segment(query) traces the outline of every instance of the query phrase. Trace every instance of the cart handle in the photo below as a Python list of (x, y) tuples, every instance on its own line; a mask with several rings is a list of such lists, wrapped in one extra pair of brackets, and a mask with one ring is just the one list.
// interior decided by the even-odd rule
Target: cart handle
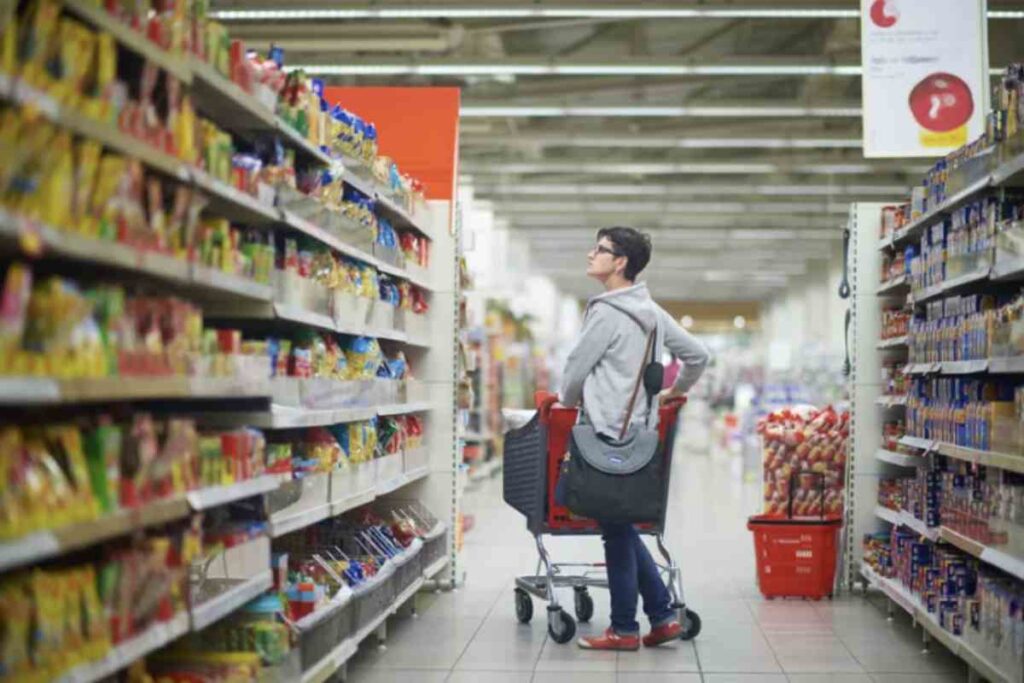
[(534, 397), (536, 406), (540, 414), (543, 421), (549, 421), (551, 411), (558, 402), (558, 395), (554, 393), (545, 391), (536, 391)]

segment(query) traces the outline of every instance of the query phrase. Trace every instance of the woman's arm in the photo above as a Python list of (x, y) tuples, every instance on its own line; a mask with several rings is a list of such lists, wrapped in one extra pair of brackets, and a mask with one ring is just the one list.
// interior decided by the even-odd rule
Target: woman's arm
[(615, 327), (614, 321), (601, 308), (592, 311), (585, 321), (580, 337), (567, 359), (560, 392), (560, 402), (564, 405), (574, 407), (581, 403), (584, 382), (611, 344)]
[(658, 309), (664, 331), (665, 346), (673, 356), (677, 358), (683, 363), (683, 367), (679, 373), (671, 390), (672, 394), (684, 394), (697, 382), (703, 373), (710, 359), (710, 355), (706, 347), (697, 339), (683, 328), (664, 310)]

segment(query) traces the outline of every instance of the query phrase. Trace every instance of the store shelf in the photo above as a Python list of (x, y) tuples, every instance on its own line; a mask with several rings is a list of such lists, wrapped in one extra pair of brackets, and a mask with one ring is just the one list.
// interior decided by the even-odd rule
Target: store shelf
[(948, 527), (943, 526), (940, 530), (941, 538), (967, 553), (1019, 579), (1024, 580), (1024, 558), (1020, 558), (1002, 551), (996, 548), (989, 547)]
[(410, 228), (416, 230), (429, 239), (434, 239), (426, 225), (407, 211), (391, 197), (391, 193), (381, 184), (371, 177), (367, 177), (362, 174), (361, 164), (344, 156), (341, 160), (345, 167), (342, 177), (343, 182), (355, 188), (364, 194), (376, 198), (378, 213), (384, 213), (394, 223), (396, 228)]
[(206, 195), (210, 202), (208, 211), (232, 221), (255, 227), (271, 226), (281, 221), (279, 211), (271, 205), (216, 178), (201, 170), (193, 169), (191, 172), (194, 184)]
[(890, 408), (904, 406), (907, 404), (907, 395), (898, 395), (896, 396), (882, 396), (876, 399), (876, 404), (880, 406)]
[(334, 614), (350, 603), (353, 597), (353, 591), (346, 585), (342, 585), (338, 592), (328, 603), (303, 617), (293, 623), (293, 627), (300, 635), (308, 632), (327, 618)]
[(388, 607), (363, 628), (340, 643), (318, 663), (304, 672), (301, 679), (302, 683), (324, 683), (355, 654), (360, 643), (380, 626), (387, 618), (393, 614), (419, 591), (424, 582), (424, 577), (419, 577), (392, 601)]
[(935, 452), (945, 456), (977, 465), (997, 468), (1020, 473), (1024, 473), (1024, 454), (1018, 455), (989, 451), (983, 451), (941, 442), (906, 436), (900, 439), (900, 444), (915, 448), (922, 449), (928, 452)]
[(350, 244), (310, 221), (296, 214), (292, 211), (285, 209), (281, 211), (283, 223), (289, 227), (310, 237), (347, 256), (380, 269), (383, 263), (367, 252)]
[(269, 302), (273, 296), (273, 289), (270, 285), (262, 284), (244, 276), (234, 275), (212, 268), (198, 264), (192, 264), (190, 268), (190, 282), (194, 285), (213, 292), (232, 295), (256, 301)]
[[(180, 160), (156, 148), (121, 131), (113, 124), (91, 119), (60, 103), (52, 97), (16, 79), (7, 77), (0, 81), (0, 98), (23, 106), (30, 106), (55, 125), (76, 135), (96, 142), (109, 149), (138, 160), (150, 168), (183, 182), (189, 182), (191, 178), (189, 166)], [(105, 16), (101, 10), (92, 10)], [(80, 5), (85, 9), (90, 9), (85, 5)]]
[(243, 425), (265, 429), (292, 429), (325, 426), (369, 420), (378, 413), (371, 407), (359, 407), (322, 410), (270, 404), (268, 411), (226, 411), (208, 412), (198, 416), (205, 425), (212, 426), (231, 427)]
[(885, 594), (892, 601), (903, 609), (934, 638), (954, 654), (960, 657), (981, 676), (995, 683), (1013, 683), (1013, 679), (1001, 671), (978, 653), (960, 637), (955, 636), (941, 627), (933, 614), (929, 613), (913, 595), (897, 581), (881, 577), (867, 565), (861, 564), (861, 573), (868, 583)]
[(980, 360), (954, 361), (941, 362), (940, 370), (941, 374), (954, 375), (977, 374), (987, 372), (989, 367), (989, 360)]
[(939, 206), (931, 210), (893, 234), (892, 243), (893, 247), (904, 241), (918, 237), (929, 226), (945, 217), (949, 213), (971, 199), (979, 192), (993, 185), (993, 176), (988, 176), (973, 183), (950, 197)]
[(1024, 356), (1019, 357), (1003, 358), (993, 358), (988, 361), (988, 371), (992, 374), (1011, 374), (1024, 373)]
[(376, 409), (377, 415), (382, 416), (388, 416), (408, 414), (412, 413), (429, 411), (434, 409), (438, 406), (430, 402), (422, 401), (418, 402), (403, 403), (380, 406)]
[(911, 297), (915, 303), (922, 303), (940, 297), (976, 283), (989, 280), (991, 273), (991, 267), (987, 266), (981, 269), (961, 275), (920, 291), (911, 292)]
[(408, 472), (404, 472), (399, 476), (392, 479), (377, 483), (376, 492), (376, 496), (383, 496), (402, 488), (429, 475), (429, 466), (424, 466)]
[(331, 505), (325, 501), (322, 505), (296, 513), (287, 515), (272, 516), (270, 522), (271, 538), (277, 538), (318, 523), (332, 516)]
[(909, 288), (909, 281), (907, 275), (902, 275), (883, 284), (875, 291), (878, 296), (888, 296), (903, 293)]
[(278, 489), (279, 483), (275, 476), (265, 475), (226, 486), (206, 488), (186, 494), (186, 498), (191, 508), (198, 512), (266, 493)]
[(1016, 281), (1024, 279), (1024, 258), (1013, 256), (1005, 256), (997, 249), (996, 259), (991, 271), (991, 279), (995, 281)]
[(84, 0), (62, 0), (63, 6), (73, 15), (82, 21), (113, 36), (119, 44), (162, 69), (182, 82), (187, 84), (192, 81), (192, 73), (188, 65), (182, 57), (167, 51), (151, 41), (141, 32), (136, 31), (107, 12), (95, 3)]
[(332, 163), (332, 159), (322, 150), (316, 147), (313, 143), (308, 140), (283, 119), (276, 117), (275, 122), (276, 128), (285, 145), (294, 149), (304, 155), (308, 158), (322, 165), (328, 165)]
[(273, 585), (272, 571), (268, 568), (252, 578), (240, 582), (214, 598), (192, 607), (191, 612), (191, 630), (197, 632), (204, 629), (240, 608), (270, 589)]
[(0, 377), (0, 405), (51, 405), (95, 402), (170, 399), (235, 399), (268, 397), (270, 386), (267, 380), (224, 378), (194, 378), (173, 376), (169, 377), (113, 377), (90, 379), (59, 380), (48, 378), (18, 377)]
[(880, 461), (903, 467), (916, 467), (927, 462), (924, 458), (920, 456), (909, 455), (885, 449), (880, 449), (876, 451), (876, 459)]
[(276, 130), (276, 119), (271, 109), (265, 106), (255, 97), (248, 93), (209, 64), (191, 55), (188, 61), (188, 66), (193, 75), (193, 97), (200, 112), (228, 131), (236, 133), (255, 131), (272, 132)]
[(923, 375), (937, 373), (941, 370), (942, 364), (940, 363), (911, 363), (904, 367), (904, 374), (909, 375)]
[(0, 543), (0, 571), (5, 571), (16, 567), (33, 564), (141, 530), (186, 518), (190, 513), (189, 505), (184, 496), (170, 499), (151, 502), (138, 509), (126, 510), (94, 520), (74, 524), (51, 530), (35, 532), (18, 539)]
[(908, 346), (908, 338), (905, 334), (904, 336), (881, 340), (877, 345), (878, 349), (904, 348)]
[(875, 516), (893, 525), (902, 525), (900, 511), (893, 510), (880, 505), (875, 507)]
[(99, 661), (78, 666), (56, 679), (60, 683), (90, 683), (106, 679), (129, 665), (186, 634), (189, 629), (189, 615), (185, 612), (181, 612), (167, 622), (152, 625), (142, 633), (114, 647)]
[(899, 443), (902, 445), (930, 452), (934, 451), (936, 447), (936, 442), (926, 439), (910, 436), (905, 436), (900, 438)]

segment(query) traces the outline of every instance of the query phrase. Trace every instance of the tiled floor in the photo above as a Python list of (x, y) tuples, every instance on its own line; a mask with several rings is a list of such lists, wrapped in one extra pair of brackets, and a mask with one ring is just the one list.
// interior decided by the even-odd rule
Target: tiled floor
[[(520, 625), (513, 614), (513, 576), (533, 573), (537, 555), (521, 515), (502, 504), (500, 476), (467, 494), (466, 508), (476, 515), (476, 526), (466, 537), (467, 584), (455, 592), (418, 596), (419, 616), (391, 620), (385, 650), (369, 640), (350, 664), (348, 679), (355, 683), (411, 682), (579, 683), (760, 683), (925, 683), (967, 680), (964, 664), (934, 643), (931, 653), (922, 652), (921, 637), (903, 613), (887, 623), (882, 597), (845, 596), (830, 602), (764, 601), (756, 590), (751, 537), (745, 527), (746, 517), (758, 508), (758, 486), (740, 484), (729, 473), (727, 465), (704, 456), (679, 454), (675, 471), (667, 542), (681, 564), (688, 603), (703, 617), (703, 631), (696, 641), (632, 653), (586, 652), (571, 644), (557, 645), (547, 636), (543, 605), (535, 601), (535, 618), (530, 625)], [(547, 545), (558, 561), (600, 561), (602, 551), (598, 538), (553, 538)], [(608, 624), (608, 593), (595, 591), (596, 615), (590, 624), (580, 625), (581, 634), (603, 630)], [(564, 604), (572, 605), (570, 592)]]

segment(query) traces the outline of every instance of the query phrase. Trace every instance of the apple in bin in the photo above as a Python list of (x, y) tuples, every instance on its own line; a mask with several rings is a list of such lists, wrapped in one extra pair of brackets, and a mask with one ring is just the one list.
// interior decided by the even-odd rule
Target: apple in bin
[(909, 106), (916, 121), (925, 129), (935, 132), (947, 132), (963, 126), (969, 121), (974, 111), (974, 100), (970, 89), (966, 82), (953, 74), (938, 72), (926, 77), (913, 88), (909, 96)]

